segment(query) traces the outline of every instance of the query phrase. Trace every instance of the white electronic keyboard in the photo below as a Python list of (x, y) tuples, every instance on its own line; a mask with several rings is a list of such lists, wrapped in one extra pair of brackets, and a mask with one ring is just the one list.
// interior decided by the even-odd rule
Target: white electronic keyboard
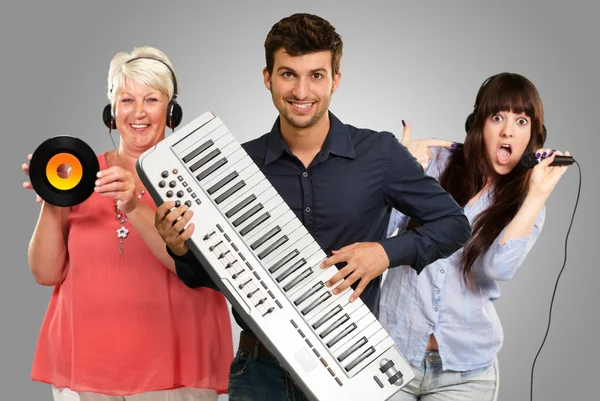
[(157, 206), (171, 199), (178, 205), (187, 204), (194, 212), (191, 222), (195, 223), (195, 231), (187, 244), (232, 305), (256, 335), (298, 384), (310, 400), (386, 400), (415, 377), (413, 370), (395, 346), (393, 340), (360, 298), (349, 304), (352, 288), (334, 296), (324, 283), (338, 271), (335, 265), (323, 270), (318, 266), (327, 256), (220, 119), (206, 112), (141, 155), (136, 166), (138, 174)]

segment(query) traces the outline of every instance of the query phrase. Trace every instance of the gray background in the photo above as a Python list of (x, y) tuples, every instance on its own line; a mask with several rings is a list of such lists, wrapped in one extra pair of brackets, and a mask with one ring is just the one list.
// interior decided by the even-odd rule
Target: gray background
[[(464, 138), (463, 125), (482, 80), (495, 73), (507, 70), (524, 74), (536, 84), (544, 102), (550, 147), (571, 151), (581, 165), (586, 178), (568, 249), (568, 262), (558, 288), (550, 334), (536, 365), (534, 400), (598, 399), (592, 394), (600, 355), (593, 339), (599, 328), (596, 293), (600, 276), (594, 246), (598, 218), (593, 205), (598, 193), (596, 154), (599, 144), (596, 130), (598, 115), (598, 44), (597, 5), (567, 5), (461, 2), (389, 4), (370, 1), (354, 5), (331, 1), (311, 6), (280, 2), (232, 2), (181, 3), (56, 1), (52, 2), (21, 2), (0, 6), (1, 75), (2, 165), (6, 180), (1, 200), (4, 234), (1, 249), (3, 277), (0, 284), (1, 348), (0, 400), (51, 400), (49, 386), (28, 379), (37, 336), (51, 290), (35, 283), (28, 269), (26, 251), (39, 211), (33, 194), (22, 189), (21, 163), (43, 140), (59, 134), (81, 137), (99, 153), (113, 147), (101, 120), (101, 111), (106, 103), (106, 78), (110, 60), (115, 52), (146, 44), (160, 48), (171, 58), (180, 80), (180, 102), (184, 110), (184, 124), (208, 109), (219, 115), (241, 142), (255, 137), (269, 130), (277, 113), (262, 82), (265, 36), (276, 20), (295, 12), (312, 12), (329, 19), (345, 39), (341, 84), (330, 108), (343, 122), (401, 134), (401, 118), (412, 123), (414, 138), (437, 137), (460, 141)], [(499, 356), (501, 375), (500, 401), (528, 399), (531, 366), (546, 329), (553, 286), (563, 263), (565, 236), (575, 201), (579, 173), (575, 166), (569, 169), (549, 200), (546, 224), (540, 239), (513, 280), (502, 284), (503, 297), (496, 303), (505, 331), (505, 344)], [(240, 332), (234, 323), (235, 342)]]

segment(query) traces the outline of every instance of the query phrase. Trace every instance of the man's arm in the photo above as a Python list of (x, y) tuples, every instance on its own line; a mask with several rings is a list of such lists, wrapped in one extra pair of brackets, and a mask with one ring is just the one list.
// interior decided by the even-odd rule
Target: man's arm
[(175, 268), (177, 276), (189, 287), (193, 288), (200, 287), (207, 287), (212, 289), (219, 290), (202, 265), (189, 249), (186, 240), (190, 238), (194, 231), (194, 223), (188, 224), (193, 214), (193, 210), (188, 210), (187, 205), (182, 205), (174, 209), (175, 204), (171, 201), (167, 201), (158, 207), (155, 213), (155, 225), (159, 234), (167, 246), (167, 252), (175, 262)]
[(410, 265), (419, 273), (426, 266), (441, 258), (448, 257), (463, 246), (469, 238), (471, 233), (471, 227), (462, 209), (447, 192), (443, 190), (436, 179), (425, 174), (422, 168), (414, 157), (392, 136), (389, 140), (389, 144), (385, 148), (390, 150), (387, 156), (388, 166), (385, 177), (386, 183), (384, 193), (387, 201), (390, 205), (404, 214), (417, 220), (421, 226), (380, 242), (389, 258), (390, 266)]
[(381, 150), (387, 164), (384, 171), (384, 195), (386, 203), (407, 216), (416, 218), (423, 226), (377, 242), (367, 242), (357, 243), (332, 251), (332, 255), (321, 264), (322, 269), (343, 262), (347, 264), (325, 283), (329, 288), (345, 278), (344, 282), (338, 285), (332, 292), (337, 295), (358, 281), (355, 291), (350, 298), (350, 302), (358, 298), (371, 280), (384, 273), (390, 266), (411, 265), (417, 272), (438, 259), (447, 257), (463, 246), (471, 235), (471, 227), (462, 209), (448, 193), (444, 191), (435, 179), (425, 174), (422, 167), (403, 145), (391, 133), (381, 133)]

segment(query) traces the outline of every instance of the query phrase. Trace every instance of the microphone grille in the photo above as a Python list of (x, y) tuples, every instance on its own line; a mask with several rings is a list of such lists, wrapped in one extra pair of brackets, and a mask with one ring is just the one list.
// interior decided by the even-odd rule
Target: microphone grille
[(539, 163), (537, 159), (533, 153), (524, 153), (521, 159), (521, 165), (526, 168), (532, 168)]

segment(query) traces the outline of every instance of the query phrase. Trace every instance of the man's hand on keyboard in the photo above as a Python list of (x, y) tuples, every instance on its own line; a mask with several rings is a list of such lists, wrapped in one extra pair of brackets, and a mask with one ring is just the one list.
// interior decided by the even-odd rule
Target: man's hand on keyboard
[(189, 249), (185, 241), (190, 238), (194, 231), (194, 224), (192, 223), (186, 227), (193, 214), (193, 210), (188, 210), (188, 206), (184, 204), (174, 209), (175, 203), (172, 201), (167, 201), (157, 208), (155, 215), (155, 226), (163, 240), (175, 255), (181, 256), (187, 253)]
[(324, 260), (320, 267), (326, 268), (335, 264), (346, 262), (347, 264), (326, 282), (327, 287), (331, 287), (342, 279), (346, 278), (342, 283), (333, 290), (334, 295), (340, 293), (359, 280), (361, 280), (350, 298), (350, 303), (358, 298), (364, 290), (369, 282), (383, 273), (389, 266), (389, 259), (383, 247), (378, 242), (360, 242), (332, 251), (332, 256)]

